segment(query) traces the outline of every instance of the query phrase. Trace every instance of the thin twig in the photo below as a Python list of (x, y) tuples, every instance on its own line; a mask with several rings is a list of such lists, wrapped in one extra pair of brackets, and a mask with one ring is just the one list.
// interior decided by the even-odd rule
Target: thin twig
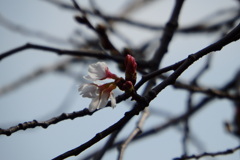
[(143, 112), (142, 111), (142, 115), (139, 120), (137, 124), (137, 126), (134, 130), (122, 145), (120, 145), (119, 149), (118, 147), (119, 152), (118, 156), (118, 160), (122, 160), (123, 158), (124, 152), (129, 144), (134, 138), (135, 137), (141, 133), (142, 132), (142, 128), (144, 123), (148, 117), (149, 115), (149, 108), (145, 108)]
[(161, 64), (162, 59), (167, 52), (168, 51), (168, 47), (176, 30), (178, 27), (178, 20), (180, 13), (181, 10), (184, 2), (184, 0), (176, 0), (174, 8), (170, 18), (167, 23), (164, 29), (163, 35), (161, 39), (160, 40), (160, 44), (158, 48), (154, 54), (154, 55), (151, 61), (153, 64), (153, 70), (157, 70), (158, 69), (160, 64)]
[[(205, 87), (197, 85), (190, 85), (179, 80), (176, 80), (174, 84), (171, 85), (178, 89), (185, 89), (192, 92), (197, 92), (202, 93), (220, 98), (226, 98), (231, 100), (235, 100), (239, 99), (239, 96), (237, 95), (232, 94), (225, 91), (223, 91), (219, 89), (207, 87)], [(179, 62), (169, 66), (147, 74), (143, 75), (140, 81), (135, 85), (135, 89), (137, 90), (146, 82), (150, 80), (155, 77), (163, 79), (166, 79), (167, 77), (160, 74), (173, 70), (176, 70), (186, 59), (183, 60), (179, 61)]]
[(96, 27), (93, 26), (87, 17), (86, 13), (78, 4), (75, 0), (72, 0), (73, 3), (76, 9), (81, 13), (82, 13), (82, 16), (77, 16), (75, 17), (76, 21), (80, 23), (80, 24), (84, 24), (92, 30), (97, 34), (100, 40), (102, 46), (105, 50), (109, 50), (112, 55), (121, 55), (121, 53), (120, 53), (109, 39), (108, 35), (107, 35), (105, 26), (101, 25), (99, 25)]
[(47, 46), (40, 45), (29, 43), (26, 44), (21, 46), (10, 50), (1, 54), (0, 55), (0, 61), (5, 58), (12, 55), (20, 52), (24, 50), (30, 49), (34, 49), (51, 52), (55, 53), (59, 55), (67, 55), (79, 57), (85, 56), (86, 57), (92, 57), (100, 59), (107, 59), (112, 60), (118, 62), (123, 62), (123, 58), (120, 56), (113, 56), (109, 55), (102, 51), (90, 50), (75, 50), (77, 51), (61, 49)]
[(49, 127), (51, 125), (55, 124), (64, 120), (70, 119), (72, 120), (78, 117), (82, 117), (87, 115), (91, 115), (94, 113), (92, 112), (91, 112), (87, 109), (83, 109), (83, 110), (75, 112), (69, 113), (64, 113), (56, 117), (50, 119), (46, 121), (40, 122), (39, 122), (36, 120), (31, 121), (18, 124), (19, 125), (11, 127), (8, 129), (1, 129), (0, 127), (0, 135), (3, 134), (9, 136), (13, 133), (18, 131), (20, 130), (24, 130), (37, 127), (41, 127), (45, 129)]
[(185, 89), (189, 91), (203, 93), (208, 95), (217, 97), (218, 98), (226, 98), (231, 100), (235, 100), (239, 99), (239, 95), (235, 94), (232, 94), (225, 91), (219, 90), (221, 89), (216, 89), (200, 86), (195, 85), (191, 85), (178, 81), (176, 81), (175, 84), (172, 85), (176, 88), (178, 88)]
[(0, 89), (0, 96), (9, 92), (15, 89), (16, 89), (22, 85), (25, 84), (30, 81), (37, 78), (38, 77), (49, 72), (55, 71), (63, 68), (71, 62), (74, 58), (70, 58), (56, 63), (52, 65), (46, 66), (44, 66), (28, 74), (12, 83), (4, 86), (1, 88)]
[[(26, 122), (22, 123), (19, 123), (18, 125), (10, 127), (11, 128), (5, 129), (0, 128), (0, 135), (5, 135), (9, 136), (14, 133), (21, 130), (24, 130), (37, 127), (41, 127), (45, 129), (51, 125), (56, 124), (65, 120), (69, 120), (70, 119), (72, 120), (76, 118), (83, 117), (89, 115), (91, 115), (100, 110), (93, 111), (95, 112), (90, 112), (87, 108), (84, 109), (80, 111), (75, 111), (71, 113), (62, 113), (62, 114), (58, 116), (45, 121), (39, 122), (36, 120)], [(116, 97), (116, 102), (119, 103), (124, 100), (125, 100), (130, 97), (129, 96), (125, 94), (123, 94)], [(111, 106), (111, 103), (109, 102), (106, 107), (109, 106)]]
[(0, 13), (0, 25), (11, 31), (16, 32), (25, 36), (38, 37), (36, 38), (42, 39), (49, 42), (53, 43), (62, 44), (60, 45), (66, 44), (70, 44), (70, 41), (68, 40), (61, 39), (57, 37), (55, 37), (49, 34), (41, 31), (37, 31), (15, 23), (6, 18), (2, 15)]
[[(187, 118), (184, 123), (184, 129), (182, 141), (183, 149), (183, 155), (187, 155), (188, 153), (187, 144), (189, 143), (187, 143), (189, 138), (190, 130), (189, 121), (191, 121)], [(198, 84), (198, 81), (203, 74), (209, 69), (212, 55), (211, 54), (207, 56), (207, 59), (203, 67), (202, 68), (195, 76), (191, 81), (190, 84), (190, 86), (193, 86)], [(193, 107), (192, 101), (194, 93), (193, 90), (190, 90), (188, 95), (187, 106), (187, 111), (190, 111)]]
[(184, 157), (178, 158), (174, 158), (174, 160), (181, 160), (194, 159), (198, 159), (208, 156), (214, 157), (224, 155), (232, 154), (238, 150), (240, 149), (240, 146), (237, 146), (237, 147), (230, 149), (224, 150), (226, 151), (212, 152), (214, 153), (207, 152), (197, 155), (186, 156)]

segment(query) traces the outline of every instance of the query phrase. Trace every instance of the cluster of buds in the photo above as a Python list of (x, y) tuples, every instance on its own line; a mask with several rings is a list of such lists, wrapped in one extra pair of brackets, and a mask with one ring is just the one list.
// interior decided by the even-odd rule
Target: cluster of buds
[[(83, 97), (92, 98), (92, 100), (89, 106), (89, 111), (91, 112), (97, 109), (103, 108), (107, 105), (109, 98), (111, 102), (111, 106), (114, 108), (116, 105), (116, 100), (112, 90), (116, 89), (118, 87), (119, 89), (129, 93), (134, 91), (134, 85), (136, 81), (136, 74), (137, 64), (135, 60), (131, 55), (127, 55), (125, 61), (125, 79), (114, 74), (110, 72), (109, 68), (105, 62), (98, 62), (94, 64), (91, 64), (88, 69), (88, 75), (83, 77), (87, 80), (93, 81), (91, 82), (93, 83), (82, 84), (79, 88), (78, 90), (82, 96)], [(96, 82), (101, 80), (105, 80), (106, 79), (113, 79), (114, 81), (109, 83), (101, 84), (97, 84)]]

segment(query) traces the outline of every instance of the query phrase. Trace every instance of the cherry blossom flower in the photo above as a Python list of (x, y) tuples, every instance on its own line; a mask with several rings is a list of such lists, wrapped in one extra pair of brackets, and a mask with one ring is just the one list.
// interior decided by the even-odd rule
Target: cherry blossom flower
[(99, 62), (89, 65), (88, 71), (88, 75), (83, 77), (86, 79), (92, 81), (103, 80), (109, 78), (113, 79), (117, 79), (118, 78), (115, 74), (111, 73), (105, 62)]
[[(110, 72), (109, 68), (105, 62), (99, 62), (89, 65), (88, 71), (88, 75), (83, 77), (86, 79), (92, 81), (92, 83), (84, 84), (80, 86), (78, 90), (82, 96), (83, 97), (91, 98), (92, 100), (90, 104), (89, 105), (89, 111), (91, 112), (104, 107), (107, 105), (109, 98), (111, 102), (111, 106), (114, 108), (116, 105), (116, 100), (112, 91), (117, 87), (122, 90), (126, 92), (131, 93), (134, 89), (134, 85), (136, 81), (136, 72), (137, 64), (133, 56), (127, 55), (125, 61), (126, 70), (125, 75), (125, 79), (114, 74)], [(115, 81), (108, 83), (107, 83), (100, 85), (101, 84), (96, 84), (95, 82), (100, 80), (104, 80), (105, 79), (112, 79)]]
[(81, 95), (84, 97), (92, 98), (92, 100), (89, 106), (89, 111), (91, 112), (97, 109), (99, 109), (104, 107), (107, 105), (109, 98), (111, 102), (111, 106), (114, 108), (116, 105), (116, 100), (112, 91), (112, 90), (116, 88), (116, 85), (113, 83), (109, 83), (101, 85), (93, 84), (95, 83), (92, 83), (88, 84), (84, 84), (79, 87), (80, 96)]

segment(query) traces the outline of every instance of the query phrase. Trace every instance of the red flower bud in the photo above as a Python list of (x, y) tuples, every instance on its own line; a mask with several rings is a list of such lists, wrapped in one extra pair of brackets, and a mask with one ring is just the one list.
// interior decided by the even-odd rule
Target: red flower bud
[(125, 59), (125, 69), (126, 67), (125, 74), (125, 80), (127, 81), (131, 81), (133, 85), (136, 83), (136, 76), (137, 64), (135, 60), (135, 58), (128, 54)]

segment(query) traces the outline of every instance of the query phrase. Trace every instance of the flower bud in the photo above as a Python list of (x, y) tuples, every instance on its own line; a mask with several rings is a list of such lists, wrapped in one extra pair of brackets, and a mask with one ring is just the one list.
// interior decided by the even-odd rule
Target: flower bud
[(136, 76), (137, 64), (135, 60), (135, 58), (128, 54), (125, 59), (125, 69), (126, 67), (125, 74), (125, 80), (127, 81), (131, 81), (133, 85), (136, 83)]

